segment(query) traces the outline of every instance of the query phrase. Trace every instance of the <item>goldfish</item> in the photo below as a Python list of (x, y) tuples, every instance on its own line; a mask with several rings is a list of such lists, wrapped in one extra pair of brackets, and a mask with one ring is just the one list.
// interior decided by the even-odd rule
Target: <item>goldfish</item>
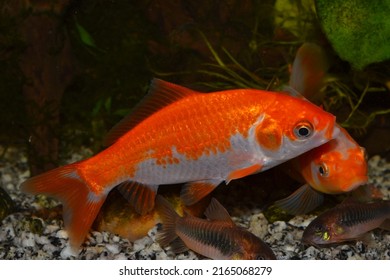
[(205, 211), (206, 220), (187, 214), (183, 217), (179, 216), (168, 202), (162, 196), (158, 195), (156, 199), (159, 213), (162, 220), (162, 229), (158, 234), (157, 241), (164, 247), (170, 246), (175, 253), (180, 253), (190, 249), (202, 255), (212, 259), (226, 260), (233, 259), (249, 260), (270, 259), (276, 259), (275, 255), (268, 245), (256, 236), (245, 229), (236, 225), (225, 208), (213, 197), (210, 204)]
[[(276, 205), (281, 208), (292, 214), (301, 214), (306, 213), (314, 209), (322, 203), (324, 199), (324, 194), (338, 194), (350, 192), (354, 190), (368, 181), (368, 169), (365, 149), (358, 144), (349, 134), (344, 128), (336, 124), (340, 132), (336, 138), (297, 157), (289, 161), (286, 167), (292, 169), (293, 177), (303, 178), (306, 183), (288, 197), (277, 201)], [(319, 89), (328, 66), (325, 62), (324, 56), (319, 46), (311, 43), (305, 43), (298, 51), (293, 63), (292, 72), (289, 85), (286, 89), (290, 95), (303, 99), (313, 96), (313, 90)]]
[(385, 200), (367, 203), (357, 202), (350, 199), (346, 199), (348, 200), (323, 213), (313, 220), (306, 228), (303, 234), (302, 241), (306, 244), (321, 246), (335, 244), (359, 239), (367, 232), (379, 227), (390, 230), (390, 201)]
[(303, 178), (306, 183), (299, 188), (292, 194), (286, 198), (276, 201), (277, 205), (292, 214), (301, 214), (306, 213), (314, 209), (322, 203), (324, 198), (324, 194), (340, 194), (350, 192), (356, 189), (368, 181), (368, 169), (365, 149), (357, 144), (344, 128), (339, 126), (340, 133), (337, 137), (321, 146), (309, 151), (290, 161), (289, 163), (295, 173), (299, 173)]
[(340, 130), (335, 125), (335, 116), (308, 101), (270, 91), (247, 89), (237, 89), (208, 93), (202, 93), (155, 78), (151, 83), (148, 95), (136, 106), (132, 113), (117, 124), (107, 136), (105, 143), (107, 148), (87, 159), (57, 168), (28, 179), (21, 184), (21, 191), (33, 194), (43, 194), (54, 197), (62, 202), (64, 211), (63, 218), (72, 248), (79, 248), (108, 194), (116, 186), (135, 208), (138, 213), (145, 214), (153, 210), (156, 193), (160, 185), (185, 183), (181, 191), (181, 197), (186, 205), (192, 205), (211, 192), (222, 182), (228, 183), (232, 180), (269, 169), (320, 145), (336, 137)]
[[(99, 231), (107, 231), (121, 236), (132, 242), (144, 237), (148, 235), (147, 234), (156, 224), (160, 223), (160, 216), (156, 207), (146, 214), (140, 215), (121, 194), (119, 191), (114, 188), (109, 194), (97, 216), (93, 224), (92, 229)], [(209, 196), (190, 206), (184, 205), (176, 188), (172, 188), (160, 193), (172, 206), (179, 215), (181, 215), (185, 212), (197, 217), (202, 216), (210, 201)]]

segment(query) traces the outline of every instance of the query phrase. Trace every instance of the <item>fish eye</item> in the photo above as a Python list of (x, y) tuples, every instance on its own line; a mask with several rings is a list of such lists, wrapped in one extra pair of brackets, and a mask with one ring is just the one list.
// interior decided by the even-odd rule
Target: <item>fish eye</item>
[(330, 235), (328, 231), (324, 231), (322, 237), (322, 238), (324, 241), (328, 241), (330, 239)]
[(325, 163), (321, 163), (318, 168), (318, 170), (319, 174), (323, 177), (327, 177), (329, 174), (329, 169)]
[(311, 123), (307, 121), (301, 121), (295, 126), (294, 131), (293, 130), (295, 136), (299, 139), (304, 139), (310, 137), (313, 131), (313, 127)]

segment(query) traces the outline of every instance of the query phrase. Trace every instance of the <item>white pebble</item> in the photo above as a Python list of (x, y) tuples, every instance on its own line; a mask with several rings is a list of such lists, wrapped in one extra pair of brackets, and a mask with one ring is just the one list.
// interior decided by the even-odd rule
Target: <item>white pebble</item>
[(107, 250), (111, 253), (115, 255), (119, 253), (120, 251), (118, 245), (112, 244), (106, 244), (105, 247), (106, 245)]
[(68, 245), (64, 247), (60, 254), (61, 258), (63, 259), (67, 259), (71, 257), (75, 257), (79, 254), (78, 253), (71, 249), (72, 248)]
[(22, 246), (25, 247), (33, 247), (35, 246), (35, 242), (34, 235), (33, 233), (23, 233), (21, 237), (22, 241)]
[(143, 250), (145, 248), (153, 242), (150, 237), (145, 237), (141, 239), (135, 241), (133, 245), (133, 251), (135, 251), (135, 252)]
[(272, 224), (268, 226), (268, 230), (270, 234), (280, 233), (281, 232), (287, 228), (287, 226), (285, 222), (283, 221), (277, 221)]
[(36, 235), (35, 237), (35, 241), (36, 243), (44, 245), (50, 243), (50, 242), (46, 236), (42, 236)]
[(1, 177), (3, 181), (4, 184), (9, 183), (12, 181), (12, 176), (9, 174), (6, 173), (1, 176)]
[(56, 234), (56, 236), (57, 238), (66, 239), (68, 238), (68, 234), (66, 230), (59, 230)]
[(115, 235), (112, 237), (112, 242), (117, 243), (121, 240), (120, 239), (119, 236)]
[(249, 231), (251, 232), (255, 235), (262, 239), (268, 234), (268, 221), (263, 214), (264, 213), (258, 213), (260, 214), (254, 215), (250, 218), (249, 227)]

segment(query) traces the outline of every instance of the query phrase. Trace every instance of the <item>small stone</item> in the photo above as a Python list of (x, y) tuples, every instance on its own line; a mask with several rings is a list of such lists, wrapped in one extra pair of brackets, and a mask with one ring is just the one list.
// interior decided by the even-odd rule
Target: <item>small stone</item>
[(249, 227), (249, 231), (260, 238), (260, 239), (264, 239), (264, 238), (268, 233), (268, 221), (264, 215), (263, 213), (259, 213), (250, 217)]
[(33, 247), (35, 246), (35, 242), (34, 235), (33, 233), (23, 233), (21, 239), (22, 237), (22, 246), (25, 247)]
[(152, 239), (151, 241), (150, 237), (145, 237), (141, 239), (135, 241), (133, 245), (133, 249), (136, 253), (137, 252), (142, 250), (152, 243)]
[(116, 235), (115, 234), (112, 238), (112, 242), (117, 243), (120, 241), (120, 237)]
[(68, 238), (68, 234), (66, 230), (59, 230), (56, 234), (56, 236), (57, 238), (66, 239)]
[(69, 245), (68, 245), (64, 247), (60, 254), (60, 255), (62, 259), (67, 259), (72, 257), (76, 257), (77, 256), (77, 252), (73, 251)]
[(112, 244), (106, 244), (105, 247), (106, 245), (107, 250), (111, 253), (115, 255), (119, 253), (120, 251), (118, 245)]
[(12, 176), (9, 174), (6, 173), (2, 175), (1, 178), (4, 184), (6, 184), (12, 182), (13, 180)]
[(36, 235), (35, 238), (35, 242), (42, 245), (48, 244), (50, 243), (49, 239), (45, 236), (40, 236)]

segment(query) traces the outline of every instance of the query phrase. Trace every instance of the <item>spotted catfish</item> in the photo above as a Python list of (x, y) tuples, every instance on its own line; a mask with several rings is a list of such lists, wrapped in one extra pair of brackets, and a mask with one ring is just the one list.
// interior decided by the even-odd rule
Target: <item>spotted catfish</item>
[(181, 197), (188, 206), (194, 203), (209, 193), (222, 182), (228, 183), (232, 180), (266, 170), (327, 142), (337, 136), (339, 129), (335, 128), (335, 117), (310, 102), (274, 92), (250, 89), (238, 89), (209, 93), (202, 93), (154, 78), (151, 84), (149, 93), (130, 115), (113, 128), (107, 137), (107, 148), (91, 158), (55, 169), (27, 180), (21, 186), (21, 190), (34, 194), (44, 194), (55, 197), (63, 202), (65, 227), (68, 230), (72, 247), (77, 248), (81, 245), (91, 225), (110, 190), (117, 186), (141, 214), (149, 211), (154, 208), (155, 195), (159, 186), (168, 184), (187, 183), (183, 188)]
[(347, 200), (333, 208), (321, 214), (310, 223), (304, 231), (302, 239), (303, 243), (318, 246), (325, 246), (333, 244), (337, 244), (360, 239), (368, 232), (379, 227), (386, 230), (390, 230), (390, 201), (386, 200), (381, 200), (367, 203), (358, 202), (348, 198)]
[(208, 219), (203, 219), (195, 217), (187, 213), (182, 217), (177, 214), (173, 208), (162, 196), (158, 195), (156, 199), (157, 201), (157, 208), (162, 221), (162, 230), (158, 233), (157, 240), (161, 246), (165, 247), (169, 246), (176, 253), (180, 253), (190, 249), (211, 259), (242, 259), (253, 260), (276, 259), (275, 255), (269, 246), (259, 238), (245, 229), (236, 225), (225, 208), (213, 197), (204, 214)]

